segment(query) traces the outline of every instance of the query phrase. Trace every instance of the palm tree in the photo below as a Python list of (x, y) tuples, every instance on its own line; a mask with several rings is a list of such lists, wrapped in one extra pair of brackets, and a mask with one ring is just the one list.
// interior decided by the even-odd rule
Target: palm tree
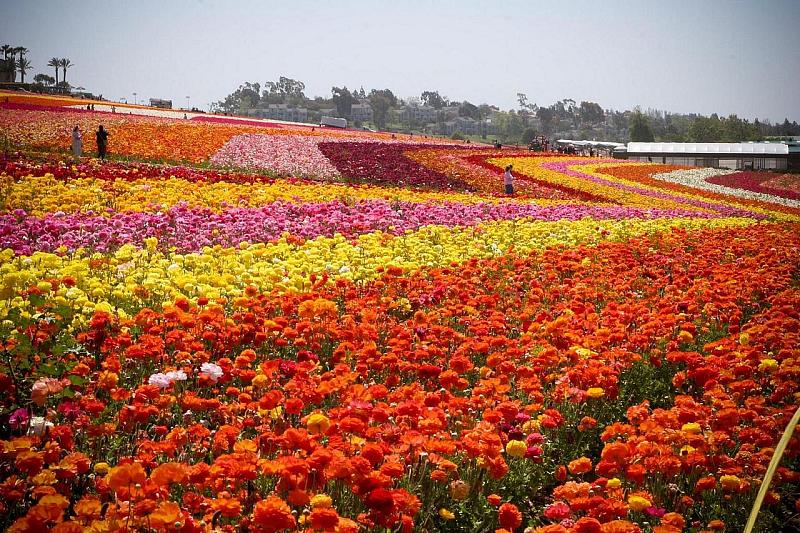
[(59, 66), (62, 67), (63, 76), (62, 77), (62, 81), (66, 82), (66, 70), (75, 64), (72, 64), (70, 60), (66, 58), (63, 58), (59, 60)]
[(19, 57), (21, 58), (16, 62), (16, 67), (19, 71), (21, 75), (21, 83), (25, 83), (25, 75), (32, 66), (31, 62), (27, 59), (23, 57)]
[(58, 70), (60, 65), (60, 61), (58, 57), (54, 57), (50, 59), (47, 65), (55, 68), (55, 83), (57, 86), (58, 82)]
[(23, 47), (18, 47), (14, 48), (15, 54), (19, 54), (21, 60), (24, 56), (29, 51), (27, 48)]
[(5, 44), (4, 44), (0, 47), (0, 51), (2, 51), (4, 59), (8, 59), (8, 57), (10, 53), (13, 48), (12, 46)]

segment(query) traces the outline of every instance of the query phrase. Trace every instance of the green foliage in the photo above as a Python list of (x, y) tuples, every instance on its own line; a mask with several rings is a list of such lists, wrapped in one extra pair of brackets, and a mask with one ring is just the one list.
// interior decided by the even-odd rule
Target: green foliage
[(357, 102), (356, 98), (349, 91), (346, 86), (341, 88), (337, 87), (332, 87), (332, 99), (336, 107), (338, 116), (343, 117), (349, 117), (352, 109), (352, 105)]
[(432, 107), (436, 109), (440, 109), (448, 105), (449, 103), (446, 98), (441, 97), (437, 91), (423, 91), (421, 95), (421, 99), (424, 105)]
[(537, 133), (533, 128), (528, 128), (523, 131), (520, 141), (524, 144), (528, 144), (532, 142), (537, 135)]
[(648, 118), (642, 114), (638, 107), (636, 107), (630, 120), (630, 140), (634, 142), (654, 142), (654, 137), (649, 122)]
[(464, 101), (459, 107), (459, 116), (464, 117), (468, 117), (476, 120), (480, 120), (481, 116), (481, 110), (476, 106), (468, 101)]
[(390, 109), (397, 105), (397, 99), (390, 89), (377, 90), (373, 89), (370, 93), (368, 98), (373, 111), (373, 120), (376, 126), (380, 129), (385, 129), (388, 116)]
[(603, 121), (604, 117), (604, 113), (599, 104), (592, 102), (582, 101), (578, 110), (580, 118), (583, 123), (596, 124)]

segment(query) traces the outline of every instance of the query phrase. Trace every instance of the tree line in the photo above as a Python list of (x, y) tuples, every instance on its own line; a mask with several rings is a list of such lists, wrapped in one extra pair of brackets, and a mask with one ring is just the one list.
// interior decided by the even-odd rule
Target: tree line
[[(778, 137), (800, 136), (800, 125), (795, 121), (789, 122), (788, 118), (778, 123), (756, 119), (752, 122), (733, 114), (725, 118), (717, 115), (686, 114), (650, 109), (643, 111), (638, 107), (622, 111), (604, 108), (597, 102), (562, 99), (548, 106), (542, 106), (530, 101), (525, 93), (517, 93), (518, 108), (505, 111), (487, 103), (477, 104), (467, 101), (452, 100), (435, 90), (423, 90), (419, 97), (399, 98), (388, 88), (365, 91), (363, 87), (351, 90), (344, 86), (333, 86), (329, 97), (309, 97), (305, 95), (305, 83), (282, 76), (277, 81), (261, 83), (248, 82), (212, 106), (212, 111), (234, 114), (246, 114), (250, 110), (270, 104), (284, 104), (307, 108), (311, 113), (334, 109), (337, 116), (350, 118), (352, 106), (357, 103), (369, 103), (373, 111), (373, 123), (377, 128), (400, 127), (409, 130), (423, 130), (426, 124), (410, 122), (403, 124), (390, 124), (391, 112), (407, 105), (423, 105), (437, 110), (457, 108), (457, 115), (479, 121), (490, 120), (494, 137), (508, 143), (525, 142), (537, 135), (542, 134), (555, 138), (565, 138), (625, 142), (634, 141), (685, 142), (723, 142), (756, 141)], [(444, 120), (443, 114), (438, 114), (435, 123)]]
[[(0, 80), (9, 83), (16, 83), (16, 73), (20, 73), (20, 83), (24, 84), (26, 75), (33, 67), (32, 63), (25, 56), (29, 51), (26, 47), (3, 44), (0, 48), (2, 55), (0, 62)], [(75, 65), (67, 58), (52, 57), (46, 65), (54, 68), (55, 77), (42, 73), (36, 74), (33, 79), (35, 84), (43, 86), (52, 86), (66, 91), (72, 88), (66, 80), (67, 70)], [(59, 68), (62, 72), (62, 78), (59, 82)]]

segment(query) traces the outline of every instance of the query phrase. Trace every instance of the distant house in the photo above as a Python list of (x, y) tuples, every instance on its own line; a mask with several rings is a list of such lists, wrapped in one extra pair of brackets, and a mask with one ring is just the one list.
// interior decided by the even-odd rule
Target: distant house
[(435, 108), (428, 106), (405, 106), (399, 110), (397, 115), (400, 122), (416, 122), (423, 123), (436, 122), (438, 113)]
[(444, 107), (438, 111), (438, 115), (444, 120), (452, 120), (459, 116), (459, 110), (460, 106), (456, 105)]
[(264, 108), (258, 108), (250, 111), (250, 115), (262, 118), (292, 122), (307, 122), (308, 118), (308, 112), (307, 108), (289, 106), (288, 104), (270, 104)]
[(454, 120), (446, 121), (437, 125), (437, 129), (440, 134), (449, 136), (456, 132), (459, 132), (466, 135), (472, 135), (493, 134), (495, 130), (490, 121), (480, 121), (467, 117), (459, 117)]
[(171, 100), (151, 98), (149, 100), (149, 106), (153, 107), (165, 109), (172, 109), (172, 102)]
[(352, 121), (367, 122), (371, 122), (373, 119), (373, 109), (369, 104), (365, 103), (358, 104), (353, 104), (351, 107), (351, 112), (350, 116)]

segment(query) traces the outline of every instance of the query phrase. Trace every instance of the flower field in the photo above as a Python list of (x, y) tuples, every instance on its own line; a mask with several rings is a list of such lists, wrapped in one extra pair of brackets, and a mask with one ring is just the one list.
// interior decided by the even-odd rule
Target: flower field
[[(622, 532), (741, 531), (781, 434), (800, 404), (800, 193), (797, 175), (720, 171), (495, 149), (443, 140), (213, 118), (183, 120), (70, 109), (61, 101), (17, 99), (0, 108), (0, 131), (18, 151), (0, 162), (0, 527), (9, 531), (339, 531)], [(800, 526), (800, 432), (795, 432), (765, 499), (758, 523), (759, 531), (790, 531)], [(81, 125), (87, 152), (93, 151), (92, 133), (101, 122), (110, 131), (110, 162), (66, 155), (72, 126)], [(502, 168), (514, 164), (516, 195), (501, 195)]]

